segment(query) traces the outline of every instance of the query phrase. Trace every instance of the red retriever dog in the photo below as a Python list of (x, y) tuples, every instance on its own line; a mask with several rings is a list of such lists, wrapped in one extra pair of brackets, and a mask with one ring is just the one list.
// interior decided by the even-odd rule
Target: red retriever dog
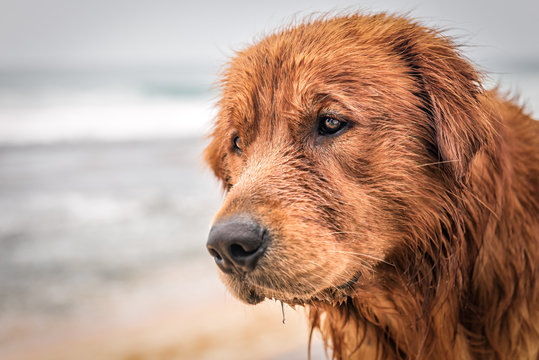
[(495, 91), (482, 89), (480, 74), (463, 58), (449, 38), (404, 18), (382, 14), (318, 19), (287, 28), (236, 54), (223, 74), (218, 116), (205, 157), (227, 192), (223, 206), (216, 216), (206, 245), (231, 293), (246, 303), (256, 304), (268, 298), (306, 307), (313, 331), (319, 330), (335, 359), (537, 359), (539, 355), (539, 287), (537, 281), (539, 257), (539, 124)]

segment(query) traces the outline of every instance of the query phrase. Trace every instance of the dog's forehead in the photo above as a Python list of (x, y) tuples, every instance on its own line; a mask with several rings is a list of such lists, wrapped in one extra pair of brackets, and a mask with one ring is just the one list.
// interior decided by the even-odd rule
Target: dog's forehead
[[(365, 41), (358, 28), (350, 29), (344, 24), (338, 24), (323, 31), (310, 32), (310, 25), (301, 26), (268, 37), (239, 53), (232, 60), (225, 71), (221, 82), (222, 98), (220, 103), (221, 117), (241, 133), (255, 132), (258, 127), (268, 128), (278, 123), (286, 122), (290, 126), (304, 127), (306, 121), (311, 121), (314, 113), (333, 108), (353, 108), (350, 112), (361, 114), (357, 110), (371, 99), (379, 98), (382, 91), (392, 91), (388, 83), (397, 84), (405, 69), (399, 69), (399, 63), (387, 60), (395, 55), (384, 40), (374, 41)], [(339, 43), (334, 40), (336, 34), (341, 35), (344, 30), (347, 36), (340, 36)]]
[(238, 126), (252, 121), (263, 122), (264, 120), (273, 121), (286, 118), (288, 114), (295, 116), (304, 112), (312, 110), (324, 97), (324, 73), (315, 59), (309, 59), (309, 54), (301, 51), (291, 51), (288, 44), (273, 47), (267, 44), (259, 44), (238, 55), (233, 61), (223, 79), (223, 103), (226, 107), (225, 112), (231, 119), (236, 121)]
[(330, 88), (329, 84), (324, 79), (324, 73), (313, 64), (307, 65), (298, 63), (297, 57), (281, 58), (280, 62), (270, 60), (262, 62), (255, 61), (241, 66), (241, 69), (233, 71), (234, 75), (225, 79), (221, 112), (229, 123), (241, 133), (256, 132), (259, 128), (268, 129), (280, 125), (286, 125), (290, 128), (299, 127), (305, 124), (324, 104), (329, 103), (330, 98), (337, 96), (339, 90)]

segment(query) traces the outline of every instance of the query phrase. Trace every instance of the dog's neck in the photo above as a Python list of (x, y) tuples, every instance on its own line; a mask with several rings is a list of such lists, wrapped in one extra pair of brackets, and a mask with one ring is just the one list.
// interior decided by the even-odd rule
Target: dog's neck
[(436, 339), (454, 339), (454, 344), (464, 341), (460, 339), (463, 335), (458, 323), (458, 306), (456, 298), (447, 297), (443, 303), (435, 304), (425, 304), (421, 296), (409, 294), (410, 289), (406, 286), (398, 286), (388, 290), (381, 287), (358, 287), (354, 296), (339, 304), (315, 303), (308, 306), (309, 316), (312, 328), (320, 331), (327, 347), (332, 351), (334, 359), (377, 359), (428, 358), (433, 354), (442, 359), (458, 359), (452, 348), (442, 348), (447, 342), (437, 342)]

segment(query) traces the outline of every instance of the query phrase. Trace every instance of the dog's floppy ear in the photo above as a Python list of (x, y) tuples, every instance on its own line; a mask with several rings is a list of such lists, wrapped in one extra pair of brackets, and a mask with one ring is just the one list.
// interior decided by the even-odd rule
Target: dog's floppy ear
[(419, 91), (416, 95), (420, 97), (422, 108), (428, 116), (434, 131), (434, 135), (439, 159), (442, 163), (442, 167), (459, 183), (467, 179), (469, 163), (477, 152), (488, 140), (492, 133), (492, 129), (487, 117), (486, 111), (480, 103), (480, 96), (483, 91), (480, 82), (480, 76), (470, 63), (463, 58), (456, 49), (450, 39), (443, 37), (434, 31), (419, 27), (419, 32), (417, 25), (411, 28), (409, 32), (403, 31), (391, 41), (399, 56), (404, 59), (411, 70), (410, 74), (418, 83)]

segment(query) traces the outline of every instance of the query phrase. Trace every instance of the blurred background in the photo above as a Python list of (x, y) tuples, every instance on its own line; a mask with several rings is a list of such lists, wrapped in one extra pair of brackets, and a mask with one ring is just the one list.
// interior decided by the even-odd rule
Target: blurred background
[[(210, 222), (223, 197), (209, 170), (202, 165), (201, 154), (212, 119), (217, 92), (211, 87), (224, 63), (237, 51), (275, 28), (314, 13), (343, 10), (406, 12), (428, 25), (444, 28), (461, 43), (469, 44), (462, 51), (489, 75), (486, 82), (519, 97), (521, 102), (536, 117), (539, 110), (539, 48), (537, 44), (539, 3), (526, 0), (505, 1), (427, 0), (329, 1), (316, 0), (256, 2), (252, 1), (114, 0), (0, 0), (0, 359), (307, 359), (308, 330), (301, 309), (287, 309), (287, 324), (282, 324), (280, 304), (269, 302), (254, 308), (237, 303), (220, 284), (215, 266), (204, 248)], [(313, 359), (325, 358), (319, 338), (313, 342)]]

